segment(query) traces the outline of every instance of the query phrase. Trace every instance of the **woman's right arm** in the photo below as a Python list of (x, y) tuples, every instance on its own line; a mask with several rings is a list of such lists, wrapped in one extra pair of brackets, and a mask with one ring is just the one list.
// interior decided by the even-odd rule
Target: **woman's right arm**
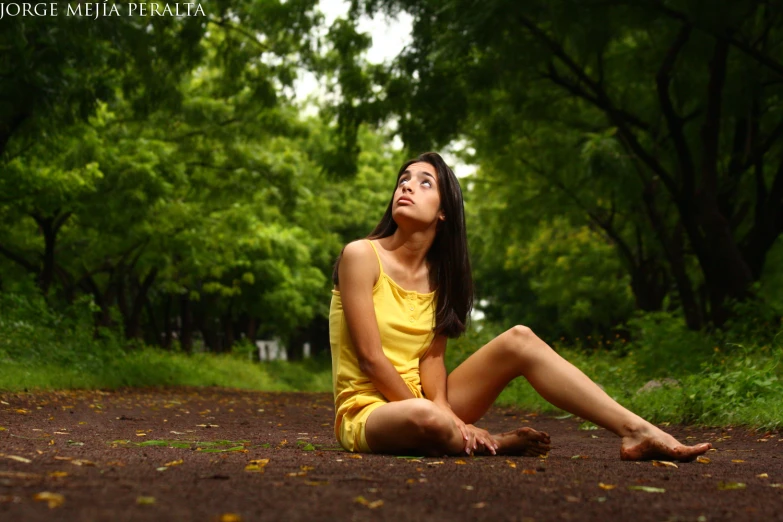
[(397, 401), (415, 397), (392, 364), (383, 353), (372, 296), (373, 287), (377, 278), (377, 260), (370, 246), (364, 241), (356, 241), (345, 245), (338, 268), (339, 289), (344, 313), (350, 335), (353, 342), (361, 371), (368, 377), (378, 390), (388, 401)]

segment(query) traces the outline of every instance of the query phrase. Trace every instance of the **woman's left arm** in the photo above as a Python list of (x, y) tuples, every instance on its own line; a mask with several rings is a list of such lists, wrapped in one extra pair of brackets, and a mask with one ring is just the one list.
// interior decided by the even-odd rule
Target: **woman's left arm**
[(422, 388), (426, 397), (440, 407), (453, 414), (451, 407), (448, 401), (447, 390), (447, 375), (444, 358), (447, 341), (447, 337), (442, 335), (436, 335), (426, 353), (419, 361), (419, 366)]
[(426, 353), (419, 361), (419, 369), (422, 388), (426, 397), (449, 414), (461, 432), (466, 444), (466, 452), (470, 454), (469, 443), (469, 433), (465, 424), (453, 411), (448, 401), (447, 388), (447, 375), (444, 358), (447, 341), (447, 337), (442, 335), (436, 335)]
[(420, 377), (423, 391), (426, 397), (449, 414), (462, 434), (463, 438), (466, 442), (465, 450), (468, 454), (480, 444), (494, 454), (498, 446), (490, 434), (471, 425), (466, 425), (452, 409), (448, 401), (447, 384), (447, 374), (445, 366), (445, 353), (447, 338), (437, 334), (428, 350), (419, 362)]

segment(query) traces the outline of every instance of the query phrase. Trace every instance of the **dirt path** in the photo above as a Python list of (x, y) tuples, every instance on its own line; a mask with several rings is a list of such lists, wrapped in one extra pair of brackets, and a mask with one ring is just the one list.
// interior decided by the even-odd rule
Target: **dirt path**
[(712, 442), (717, 450), (708, 453), (709, 462), (681, 464), (677, 468), (619, 461), (619, 440), (604, 430), (579, 430), (579, 422), (496, 408), (480, 424), (494, 431), (526, 424), (550, 432), (554, 448), (547, 459), (513, 457), (418, 459), (371, 455), (357, 456), (338, 450), (332, 435), (333, 408), (329, 394), (262, 393), (219, 389), (176, 389), (0, 394), (0, 521), (100, 520), (194, 520), (198, 521), (303, 520), (537, 520), (619, 520), (648, 521), (783, 520), (783, 435), (727, 429), (667, 428), (680, 439)]

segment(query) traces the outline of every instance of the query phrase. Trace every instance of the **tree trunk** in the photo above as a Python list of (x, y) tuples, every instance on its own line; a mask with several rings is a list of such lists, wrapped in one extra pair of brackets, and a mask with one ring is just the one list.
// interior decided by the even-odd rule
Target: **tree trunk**
[(190, 354), (193, 350), (193, 326), (192, 305), (187, 292), (180, 298), (180, 319), (181, 317), (180, 334), (179, 339), (182, 350)]

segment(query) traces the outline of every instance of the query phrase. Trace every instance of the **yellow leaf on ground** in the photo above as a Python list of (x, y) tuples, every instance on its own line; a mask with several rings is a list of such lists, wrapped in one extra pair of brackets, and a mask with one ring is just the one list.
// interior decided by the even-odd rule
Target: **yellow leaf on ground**
[(652, 462), (653, 466), (658, 467), (669, 467), (678, 468), (677, 464), (673, 462), (667, 461), (663, 461), (653, 460)]
[(706, 464), (707, 464), (711, 462), (711, 461), (708, 457), (700, 456), (695, 460), (699, 463)]
[(184, 463), (184, 460), (182, 459), (178, 459), (180, 460), (177, 460), (165, 463), (164, 466), (168, 467), (180, 465)]
[(156, 500), (155, 497), (147, 496), (138, 496), (136, 500), (136, 504), (141, 505), (148, 505), (155, 504)]
[(48, 476), (54, 478), (61, 478), (69, 475), (68, 474), (68, 473), (64, 471), (53, 471), (48, 473)]
[(310, 486), (321, 486), (328, 485), (328, 481), (319, 481), (307, 480), (309, 481), (304, 481), (304, 484)]
[(767, 478), (769, 477), (767, 473), (762, 473), (755, 476), (758, 478)]
[(486, 502), (480, 502), (472, 504), (472, 507), (478, 509), (484, 508), (487, 504)]
[(310, 466), (302, 465), (301, 467), (300, 465), (300, 470), (305, 472), (310, 471), (316, 469), (312, 466)]
[(7, 428), (0, 426), (0, 431), (6, 431)]
[(9, 459), (24, 463), (29, 463), (33, 462), (31, 460), (24, 457), (13, 455), (9, 455), (5, 458)]
[(744, 463), (745, 461), (741, 459), (732, 459), (731, 463)]
[(528, 475), (532, 475), (537, 473), (535, 469), (525, 469), (521, 471), (523, 472), (521, 473)]
[(242, 522), (242, 518), (239, 514), (231, 513), (225, 513), (220, 516), (219, 521), (220, 522)]
[(407, 485), (408, 484), (413, 484), (417, 483), (417, 480), (413, 478), (410, 478), (406, 480)]
[(362, 455), (356, 454), (352, 454), (348, 455), (348, 458), (357, 459), (362, 459), (363, 457)]
[(428, 462), (427, 464), (430, 466), (441, 465), (445, 463), (442, 461), (436, 461), (434, 462)]
[(518, 466), (513, 461), (507, 460), (505, 461), (510, 468), (515, 468)]
[(43, 491), (45, 492), (36, 493), (33, 498), (36, 501), (42, 501), (47, 502), (47, 504), (50, 509), (58, 507), (64, 503), (65, 497), (61, 494)]
[(461, 488), (470, 491), (474, 489), (475, 488), (471, 485), (462, 485)]
[(453, 462), (456, 464), (457, 465), (466, 465), (466, 461), (460, 459)]
[(599, 487), (604, 490), (611, 490), (616, 488), (618, 486), (610, 484), (606, 484), (601, 482), (601, 483), (598, 484)]
[(57, 460), (70, 461), (74, 459), (72, 457), (60, 456), (54, 456), (54, 459)]
[(383, 506), (383, 500), (379, 500), (371, 501), (367, 500), (364, 496), (359, 496), (354, 499), (354, 502), (361, 504), (368, 507), (368, 508), (373, 509)]
[(88, 460), (80, 459), (75, 459), (71, 460), (71, 463), (78, 466), (95, 466), (97, 465), (93, 462)]

